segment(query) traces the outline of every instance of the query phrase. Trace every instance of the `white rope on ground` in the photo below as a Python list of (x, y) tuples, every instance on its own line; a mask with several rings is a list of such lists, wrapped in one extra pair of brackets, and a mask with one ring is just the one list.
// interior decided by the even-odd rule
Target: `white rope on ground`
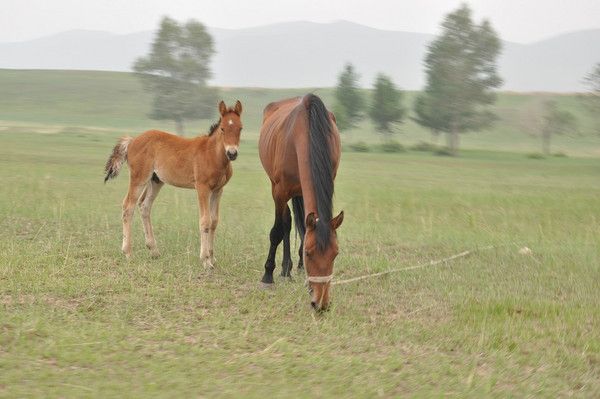
[(369, 278), (405, 271), (413, 270), (441, 264), (449, 262), (456, 259), (464, 257), (476, 252), (491, 249), (499, 247), (497, 246), (488, 246), (484, 247), (471, 250), (467, 250), (443, 259), (435, 260), (422, 264), (408, 267), (404, 268), (394, 269), (376, 273), (360, 276), (344, 280), (335, 281), (331, 282), (331, 285), (339, 285), (346, 284), (358, 281)]

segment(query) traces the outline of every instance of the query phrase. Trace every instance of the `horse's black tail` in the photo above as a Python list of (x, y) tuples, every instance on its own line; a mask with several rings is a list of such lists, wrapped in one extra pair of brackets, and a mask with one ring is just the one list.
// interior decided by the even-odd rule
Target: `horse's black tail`
[(304, 203), (302, 196), (297, 196), (292, 198), (292, 205), (294, 217), (294, 222), (296, 231), (300, 236), (302, 241), (304, 238), (305, 230), (306, 230), (305, 226)]
[(316, 225), (317, 241), (317, 245), (322, 249), (328, 244), (330, 233), (329, 223), (332, 218), (332, 200), (334, 191), (333, 176), (333, 161), (330, 147), (331, 145), (330, 139), (332, 130), (332, 125), (328, 111), (320, 98), (313, 94), (307, 94), (304, 99), (308, 112), (308, 118), (310, 142), (309, 146), (310, 168), (318, 215), (318, 220)]
[(105, 167), (105, 171), (106, 175), (104, 181), (105, 183), (110, 179), (117, 177), (121, 168), (123, 164), (127, 159), (127, 153), (129, 144), (133, 138), (127, 136), (119, 139), (118, 143), (115, 146), (112, 153), (106, 163)]

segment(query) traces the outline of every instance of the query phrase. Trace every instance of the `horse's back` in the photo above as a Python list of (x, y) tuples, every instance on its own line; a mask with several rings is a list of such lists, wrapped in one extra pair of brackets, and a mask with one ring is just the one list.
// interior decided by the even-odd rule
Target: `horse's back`
[(294, 106), (300, 103), (302, 97), (294, 97), (281, 100), (269, 103), (263, 110), (263, 124), (271, 115), (280, 110), (283, 112), (290, 107), (290, 105)]
[(272, 180), (277, 179), (274, 175), (279, 171), (284, 170), (284, 164), (289, 164), (287, 169), (293, 164), (289, 162), (296, 159), (294, 144), (293, 130), (295, 130), (295, 119), (303, 121), (307, 118), (296, 118), (298, 111), (297, 107), (301, 104), (301, 97), (295, 97), (282, 100), (268, 104), (263, 111), (263, 123), (261, 127), (259, 141), (259, 156), (264, 169)]

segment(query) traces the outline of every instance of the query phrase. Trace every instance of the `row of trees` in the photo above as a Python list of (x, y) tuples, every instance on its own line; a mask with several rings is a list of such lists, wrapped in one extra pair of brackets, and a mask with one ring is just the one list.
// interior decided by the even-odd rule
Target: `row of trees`
[[(447, 16), (442, 25), (442, 34), (429, 45), (425, 63), (425, 69), (427, 81), (425, 89), (417, 98), (414, 105), (414, 121), (429, 129), (436, 135), (442, 132), (447, 133), (449, 150), (455, 155), (458, 150), (460, 133), (484, 128), (493, 122), (494, 116), (487, 106), (494, 103), (496, 96), (494, 89), (500, 86), (502, 81), (497, 72), (496, 60), (500, 52), (501, 42), (487, 20), (478, 25), (472, 21), (470, 8), (463, 4), (459, 9)], [(402, 94), (388, 77), (379, 75), (373, 89), (373, 103), (368, 113), (379, 131), (391, 133), (393, 124), (401, 122), (406, 113), (401, 103)], [(340, 76), (336, 92), (336, 96), (342, 127), (352, 126), (359, 117), (363, 103), (359, 95), (356, 75), (349, 64)]]
[[(478, 24), (473, 21), (470, 8), (465, 4), (447, 15), (442, 23), (442, 32), (429, 46), (424, 62), (426, 78), (426, 86), (413, 103), (412, 119), (431, 131), (433, 135), (446, 134), (448, 148), (452, 154), (458, 153), (460, 133), (485, 129), (496, 119), (489, 107), (496, 101), (496, 89), (503, 83), (497, 72), (497, 59), (501, 50), (501, 41), (487, 19)], [(184, 120), (212, 117), (217, 99), (217, 89), (206, 85), (211, 76), (210, 61), (215, 52), (212, 38), (201, 23), (191, 20), (183, 25), (165, 16), (162, 21), (149, 55), (138, 59), (134, 65), (135, 72), (140, 76), (145, 88), (154, 94), (150, 118), (174, 120), (178, 134), (184, 134)], [(340, 76), (335, 92), (336, 103), (333, 108), (341, 131), (354, 127), (367, 114), (377, 129), (388, 139), (395, 130), (395, 126), (404, 121), (409, 111), (403, 104), (403, 92), (396, 87), (390, 77), (382, 74), (376, 76), (370, 100), (366, 100), (358, 84), (359, 76), (351, 64), (347, 64)], [(573, 115), (559, 108), (555, 102), (544, 105), (544, 122), (541, 128), (545, 151), (549, 151), (551, 135), (576, 129), (576, 121)], [(597, 114), (600, 109), (600, 63), (586, 79), (592, 93), (588, 102)]]
[[(497, 59), (501, 50), (501, 41), (487, 20), (478, 24), (473, 21), (469, 7), (463, 4), (455, 11), (447, 15), (442, 24), (442, 34), (429, 45), (424, 62), (426, 77), (426, 86), (414, 101), (412, 119), (432, 132), (432, 136), (437, 137), (441, 132), (446, 134), (448, 148), (451, 154), (458, 154), (460, 133), (482, 130), (490, 126), (497, 118), (489, 107), (496, 101), (496, 89), (503, 83), (497, 71)], [(373, 88), (373, 100), (368, 112), (378, 131), (389, 134), (393, 132), (393, 124), (402, 123), (407, 111), (401, 103), (403, 94), (386, 75), (379, 75)], [(347, 65), (339, 78), (336, 90), (336, 115), (342, 129), (355, 126), (362, 117), (365, 103), (358, 85), (358, 76), (351, 65)], [(545, 101), (537, 112), (541, 119), (533, 129), (541, 136), (543, 153), (550, 154), (551, 136), (578, 131), (577, 120), (573, 114), (563, 109), (554, 101)], [(591, 110), (600, 111), (600, 64), (584, 79), (593, 95), (586, 97)]]
[(363, 92), (358, 85), (359, 76), (356, 72), (352, 64), (347, 64), (339, 77), (335, 92), (335, 100), (334, 111), (339, 129), (343, 130), (355, 127), (364, 116), (366, 112), (375, 125), (378, 131), (388, 136), (393, 132), (394, 124), (402, 122), (407, 111), (402, 104), (403, 94), (394, 84), (390, 77), (382, 73), (378, 74), (374, 83), (372, 97), (369, 105), (365, 99)]

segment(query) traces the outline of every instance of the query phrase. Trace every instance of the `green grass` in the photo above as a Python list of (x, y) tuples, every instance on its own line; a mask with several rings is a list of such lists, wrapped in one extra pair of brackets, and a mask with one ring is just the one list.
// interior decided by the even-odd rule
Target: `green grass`
[[(334, 287), (332, 311), (321, 316), (313, 314), (301, 275), (292, 282), (278, 281), (273, 291), (259, 289), (273, 214), (270, 186), (257, 158), (256, 141), (261, 109), (267, 102), (304, 90), (223, 89), (227, 102), (239, 97), (245, 104), (243, 142), (232, 180), (225, 189), (216, 245), (218, 268), (208, 273), (199, 264), (198, 210), (194, 191), (165, 187), (154, 204), (153, 219), (161, 257), (153, 260), (144, 246), (139, 215), (135, 217), (133, 259), (127, 262), (120, 252), (121, 233), (120, 206), (127, 184), (126, 170), (116, 181), (103, 185), (103, 165), (119, 135), (168, 125), (144, 118), (148, 101), (131, 75), (92, 72), (0, 71), (0, 113), (0, 169), (3, 173), (0, 200), (0, 397), (395, 397), (399, 396), (516, 397), (599, 397), (600, 391), (600, 168), (597, 159), (582, 157), (598, 153), (598, 138), (592, 134), (560, 138), (552, 152), (563, 151), (570, 156), (529, 159), (525, 154), (539, 151), (534, 140), (506, 121), (490, 132), (465, 135), (460, 158), (442, 157), (412, 150), (405, 153), (344, 152), (336, 184), (335, 211), (345, 210), (345, 220), (339, 231), (340, 255), (335, 267), (336, 280), (421, 264), (471, 249), (493, 246), (452, 262)], [(375, 149), (380, 142), (367, 123), (343, 136), (345, 143), (362, 140)], [(502, 94), (498, 107), (516, 110), (536, 96)], [(405, 146), (428, 137), (409, 123), (396, 138)], [(192, 127), (203, 130), (210, 121), (197, 121)], [(316, 91), (331, 102), (331, 90)], [(521, 247), (531, 248), (531, 255), (518, 254)]]
[[(104, 132), (136, 134), (150, 128), (157, 128), (174, 131), (174, 123), (167, 121), (151, 121), (146, 116), (150, 109), (151, 97), (142, 90), (140, 83), (133, 74), (116, 72), (11, 70), (0, 70), (0, 128), (10, 128), (14, 131), (53, 133), (68, 129), (93, 129)], [(525, 154), (542, 150), (539, 129), (543, 101), (550, 99), (555, 100), (561, 108), (571, 111), (577, 118), (580, 131), (553, 138), (552, 152), (558, 151), (577, 156), (600, 156), (600, 136), (591, 113), (583, 105), (578, 95), (500, 93), (494, 109), (499, 119), (489, 130), (461, 135), (462, 148), (513, 151)], [(244, 103), (245, 138), (255, 141), (262, 119), (262, 110), (266, 104), (279, 99), (314, 92), (322, 97), (326, 104), (333, 105), (333, 89), (327, 88), (281, 89), (243, 88), (221, 88), (221, 94), (224, 100), (231, 104), (238, 98)], [(430, 133), (409, 119), (397, 129), (396, 139), (407, 147), (430, 138)], [(382, 140), (368, 120), (364, 120), (357, 128), (342, 132), (347, 143), (363, 141), (371, 145), (379, 145)], [(209, 120), (191, 121), (187, 127), (189, 136), (205, 132), (213, 121)], [(405, 92), (404, 105), (411, 109), (417, 92)]]
[[(197, 207), (194, 192), (168, 187), (157, 197), (153, 217), (162, 258), (153, 261), (144, 247), (140, 221), (136, 215), (133, 259), (128, 263), (120, 253), (120, 203), (127, 185), (126, 172), (114, 183), (102, 185), (102, 166), (117, 135), (96, 133), (0, 134), (0, 167), (4, 173), (0, 203), (0, 397), (164, 397), (414, 396), (596, 396), (600, 395), (600, 281), (599, 224), (600, 170), (595, 159), (575, 158), (528, 159), (519, 154), (466, 150), (460, 159), (423, 154), (344, 153), (336, 187), (336, 210), (345, 209), (346, 219), (340, 230), (341, 254), (335, 268), (337, 280), (417, 264), (487, 245), (497, 246), (443, 266), (429, 267), (333, 288), (333, 310), (322, 316), (313, 315), (301, 276), (291, 283), (280, 281), (272, 292), (259, 289), (272, 215), (270, 189), (252, 141), (245, 143), (234, 167), (234, 177), (225, 190), (217, 242), (218, 267), (207, 273), (198, 263)], [(531, 247), (533, 255), (518, 255), (519, 247)]]

